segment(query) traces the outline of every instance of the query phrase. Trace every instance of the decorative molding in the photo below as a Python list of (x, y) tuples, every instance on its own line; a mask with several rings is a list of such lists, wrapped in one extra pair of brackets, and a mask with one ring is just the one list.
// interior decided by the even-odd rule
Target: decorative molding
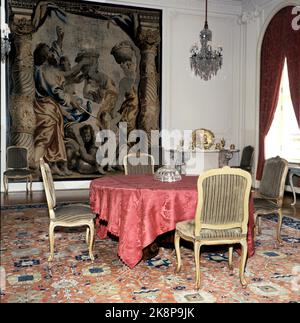
[(261, 15), (262, 11), (259, 7), (255, 5), (255, 9), (252, 11), (243, 11), (241, 15), (239, 16), (238, 20), (238, 24), (242, 25), (245, 24), (249, 24), (250, 22), (255, 20)]
[[(99, 1), (99, 3), (91, 1), (89, 2), (85, 2), (77, 1), (79, 2), (64, 1), (60, 2), (54, 0), (53, 2), (58, 4), (60, 8), (69, 13), (73, 14), (77, 14), (92, 17), (98, 17), (100, 16), (108, 18), (116, 15), (132, 13), (133, 14), (137, 12), (137, 8), (130, 8), (130, 6), (125, 8), (124, 9), (113, 5), (113, 3), (105, 5)], [(33, 10), (36, 6), (37, 0), (10, 0), (10, 6), (16, 8), (20, 8), (29, 10)], [(150, 12), (148, 9), (144, 11), (139, 8), (138, 11), (141, 16), (145, 19), (153, 20), (159, 22), (160, 17), (156, 11)]]
[[(169, 8), (184, 9), (188, 9), (192, 10), (200, 7), (204, 8), (204, 0), (171, 0), (173, 1), (167, 0), (115, 0), (117, 1), (109, 0), (100, 0), (100, 2), (108, 3), (113, 3), (121, 5), (137, 6), (158, 8)], [(231, 0), (210, 0), (209, 3), (210, 12), (234, 13), (236, 14), (241, 12), (241, 5), (242, 5), (241, 1)], [(99, 0), (86, 0), (92, 2), (99, 2)]]
[[(97, 5), (106, 4), (110, 8), (114, 8), (110, 5), (120, 5), (146, 8), (167, 9), (178, 9), (199, 10), (203, 10), (204, 6), (204, 0), (146, 0), (116, 0), (118, 1), (110, 0), (84, 0), (91, 3), (87, 3), (88, 6), (95, 4), (95, 8)], [(209, 9), (210, 13), (232, 14), (236, 15), (241, 13), (242, 2), (233, 0), (210, 0)], [(35, 6), (37, 1), (35, 0), (8, 0), (11, 6), (24, 8), (32, 10)], [(85, 10), (85, 6), (79, 1), (73, 1), (73, 10)], [(92, 9), (87, 11), (91, 14), (93, 14)], [(80, 12), (81, 16), (84, 12)], [(71, 13), (76, 13), (74, 12), (67, 11)]]
[(256, 0), (246, 0), (248, 1), (243, 1), (242, 6), (242, 12), (240, 16), (239, 14), (238, 23), (239, 25), (248, 24), (253, 21), (260, 17), (263, 11), (263, 5), (261, 0), (258, 4)]

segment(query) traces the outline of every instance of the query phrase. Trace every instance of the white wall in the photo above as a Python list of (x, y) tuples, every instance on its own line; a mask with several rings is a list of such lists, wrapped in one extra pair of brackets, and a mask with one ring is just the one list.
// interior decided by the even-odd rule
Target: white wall
[(198, 11), (173, 9), (169, 14), (169, 54), (168, 58), (169, 64), (168, 75), (165, 75), (169, 90), (166, 97), (167, 103), (163, 108), (164, 114), (164, 127), (170, 129), (191, 130), (199, 128), (207, 128), (214, 132), (217, 138), (224, 137), (228, 143), (235, 143), (239, 148), (240, 129), (239, 125), (240, 111), (240, 64), (241, 50), (240, 41), (241, 29), (237, 22), (237, 16), (233, 14), (209, 14), (208, 22), (213, 34), (213, 46), (222, 46), (224, 55), (222, 69), (209, 81), (204, 81), (193, 75), (190, 69), (189, 52), (191, 45), (199, 40), (199, 31), (203, 29), (204, 17)]
[[(193, 76), (189, 66), (189, 50), (193, 43), (199, 40), (199, 32), (203, 29), (204, 21), (204, 0), (157, 0), (97, 1), (89, 0), (93, 2), (100, 2), (157, 8), (163, 10), (162, 100), (162, 129), (169, 129), (192, 130), (198, 128), (206, 128), (212, 130), (217, 138), (224, 137), (228, 144), (234, 143), (239, 149), (248, 144), (254, 145), (257, 152), (258, 142), (258, 75), (259, 67), (257, 63), (258, 51), (258, 44), (266, 23), (270, 18), (270, 14), (279, 7), (290, 1), (284, 0), (254, 0), (250, 1), (224, 0), (209, 0), (208, 22), (213, 34), (212, 46), (223, 46), (224, 61), (223, 67), (216, 77), (207, 82)], [(56, 182), (56, 189), (89, 188), (89, 180), (80, 182)], [(1, 118), (1, 177), (4, 168), (5, 152), (5, 118)], [(251, 13), (245, 24), (238, 22), (242, 12)], [(259, 4), (260, 16), (251, 18), (251, 14), (255, 13), (255, 3)], [(25, 190), (25, 185), (11, 185), (11, 190)], [(1, 85), (5, 80), (3, 70), (3, 64), (1, 64)], [(41, 183), (34, 183), (34, 189), (42, 189)], [(292, 4), (300, 4), (300, 0), (291, 1)], [(5, 107), (1, 106), (1, 116), (5, 111)], [(1, 179), (1, 191), (3, 190), (2, 177)]]

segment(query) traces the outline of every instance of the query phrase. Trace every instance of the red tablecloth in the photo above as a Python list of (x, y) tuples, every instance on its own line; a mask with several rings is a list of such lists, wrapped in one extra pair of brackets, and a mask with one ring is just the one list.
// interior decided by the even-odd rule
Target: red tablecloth
[[(93, 180), (90, 185), (90, 204), (92, 211), (98, 214), (96, 223), (97, 227), (97, 233), (100, 238), (105, 238), (108, 231), (119, 238), (118, 254), (125, 264), (132, 268), (141, 260), (143, 249), (153, 242), (159, 235), (175, 229), (177, 222), (194, 218), (197, 201), (197, 182), (198, 176), (183, 176), (182, 180), (178, 182), (172, 183), (161, 182), (154, 179), (152, 175), (138, 175), (134, 176), (116, 175)], [(250, 257), (254, 252), (254, 247), (252, 234), (253, 220), (253, 203), (250, 209), (252, 224), (249, 220), (249, 228), (248, 251)], [(107, 225), (100, 224), (101, 219), (105, 221)]]

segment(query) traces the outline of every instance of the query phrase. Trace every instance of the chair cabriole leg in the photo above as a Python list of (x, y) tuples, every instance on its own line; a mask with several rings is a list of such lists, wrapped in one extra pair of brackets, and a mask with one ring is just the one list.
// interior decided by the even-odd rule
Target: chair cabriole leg
[(174, 242), (176, 255), (177, 263), (175, 270), (175, 273), (178, 273), (181, 269), (182, 264), (181, 261), (180, 244), (180, 235), (176, 232), (175, 231)]
[(89, 255), (92, 262), (94, 261), (93, 250), (92, 252), (93, 247), (94, 237), (94, 223), (90, 224), (92, 225), (89, 225), (90, 236), (89, 243)]
[(51, 223), (49, 226), (49, 236), (50, 250), (50, 254), (48, 260), (50, 263), (53, 260), (54, 256), (54, 227)]
[(228, 265), (230, 270), (234, 269), (233, 268), (232, 262), (233, 258), (233, 247), (231, 247), (233, 246), (229, 247), (228, 258)]
[(280, 208), (278, 211), (278, 218), (277, 233), (277, 242), (278, 240), (279, 244), (283, 244), (283, 240), (281, 238), (281, 234), (282, 218), (282, 211)]
[(3, 175), (3, 180), (4, 190), (5, 194), (8, 194), (8, 179), (6, 175)]
[(194, 241), (194, 249), (195, 267), (195, 272), (196, 270), (195, 279), (195, 286), (198, 291), (200, 287), (200, 251), (201, 245), (199, 241)]
[(240, 263), (240, 279), (241, 283), (244, 288), (247, 286), (247, 282), (244, 276), (245, 266), (247, 258), (247, 256), (248, 248), (246, 239), (245, 239), (241, 241), (242, 253)]
[(29, 178), (30, 182), (30, 194), (32, 194), (32, 176), (31, 174)]
[(86, 243), (89, 244), (89, 239), (90, 231), (89, 227), (87, 227), (86, 232)]

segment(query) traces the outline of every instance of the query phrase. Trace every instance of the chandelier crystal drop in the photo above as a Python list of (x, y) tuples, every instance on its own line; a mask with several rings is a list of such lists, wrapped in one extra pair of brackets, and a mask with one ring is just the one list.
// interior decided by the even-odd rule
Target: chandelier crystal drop
[(207, 15), (207, 0), (206, 0), (205, 21), (204, 29), (200, 33), (200, 39), (201, 47), (200, 49), (196, 43), (191, 49), (190, 52), (191, 53), (190, 60), (191, 68), (195, 75), (198, 76), (206, 81), (211, 79), (211, 77), (216, 75), (218, 71), (222, 66), (223, 60), (222, 51), (222, 47), (219, 47), (214, 51), (209, 43), (212, 39), (212, 31), (208, 28)]
[(4, 63), (5, 63), (7, 56), (9, 53), (11, 49), (11, 45), (9, 35), (10, 37), (10, 31), (8, 25), (4, 23), (3, 26), (4, 28), (1, 27), (1, 62)]

